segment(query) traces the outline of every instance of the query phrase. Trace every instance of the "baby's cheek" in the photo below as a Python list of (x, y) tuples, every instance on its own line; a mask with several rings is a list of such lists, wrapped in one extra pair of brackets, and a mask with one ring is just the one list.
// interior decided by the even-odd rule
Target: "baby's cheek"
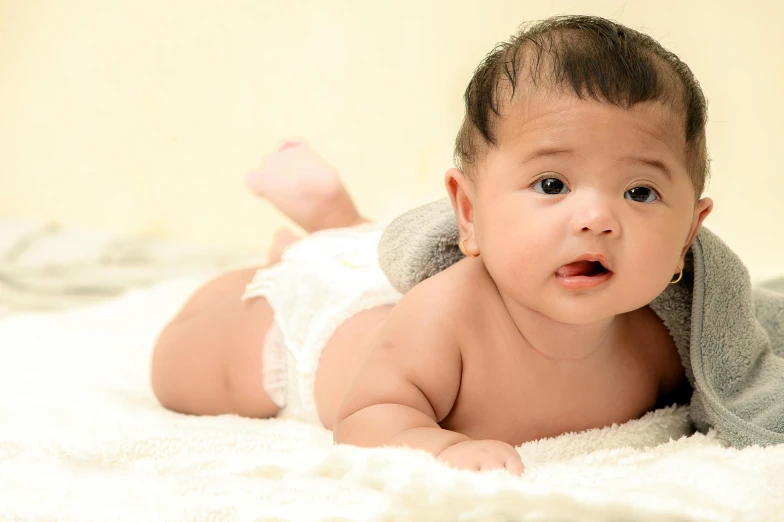
[(492, 256), (493, 266), (490, 272), (496, 283), (507, 291), (516, 294), (524, 292), (535, 284), (536, 279), (541, 277), (542, 268), (541, 263), (537, 263), (538, 257), (532, 249), (521, 243), (512, 242), (502, 246)]
[(641, 271), (635, 274), (625, 274), (623, 281), (619, 289), (621, 293), (617, 301), (622, 309), (617, 311), (620, 313), (626, 312), (640, 308), (649, 304), (666, 288), (668, 281), (662, 282), (653, 273)]
[(663, 243), (657, 244), (648, 244), (646, 248), (640, 248), (636, 250), (636, 255), (625, 268), (624, 273), (629, 282), (629, 286), (635, 287), (643, 300), (648, 298), (652, 299), (659, 295), (667, 286), (673, 273), (677, 272), (677, 262), (671, 259), (677, 259), (678, 253), (672, 253), (670, 245)]

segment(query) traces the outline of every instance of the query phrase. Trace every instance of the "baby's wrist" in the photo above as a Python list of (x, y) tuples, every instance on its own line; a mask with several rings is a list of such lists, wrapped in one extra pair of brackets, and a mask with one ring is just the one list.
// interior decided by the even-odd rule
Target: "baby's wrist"
[(393, 444), (405, 446), (426, 451), (437, 457), (445, 450), (455, 445), (472, 439), (466, 435), (436, 427), (419, 427), (405, 430), (393, 437)]
[(473, 441), (473, 439), (467, 438), (463, 439), (461, 439), (457, 440), (446, 446), (437, 454), (434, 456), (439, 457), (440, 457), (446, 452), (454, 448), (459, 445), (464, 443)]

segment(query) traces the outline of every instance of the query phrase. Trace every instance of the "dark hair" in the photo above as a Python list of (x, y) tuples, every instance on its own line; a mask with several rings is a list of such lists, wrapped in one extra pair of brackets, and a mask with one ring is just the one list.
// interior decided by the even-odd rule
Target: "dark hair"
[[(473, 168), (481, 152), (498, 143), (493, 129), (501, 113), (501, 96), (511, 86), (510, 101), (514, 96), (520, 71), (527, 70), (533, 88), (542, 80), (554, 86), (569, 90), (582, 99), (587, 97), (627, 108), (645, 101), (661, 101), (672, 106), (676, 113), (684, 113), (684, 125), (688, 171), (695, 191), (695, 200), (701, 196), (708, 178), (709, 170), (705, 130), (707, 119), (707, 104), (699, 84), (687, 65), (649, 36), (606, 19), (588, 16), (557, 16), (522, 28), (509, 41), (498, 44), (477, 67), (464, 95), (466, 113), (455, 143), (454, 162), (472, 181), (476, 180)], [(544, 75), (540, 69), (542, 64), (550, 66)]]

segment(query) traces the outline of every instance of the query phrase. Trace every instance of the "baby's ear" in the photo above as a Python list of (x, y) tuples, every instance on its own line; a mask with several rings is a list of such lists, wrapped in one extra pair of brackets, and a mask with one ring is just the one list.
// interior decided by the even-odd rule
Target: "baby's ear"
[(450, 168), (445, 175), (445, 185), (453, 208), (455, 213), (461, 238), (466, 239), (467, 243), (473, 242), (473, 210), (475, 194), (473, 183), (468, 179), (462, 171), (456, 168)]
[(696, 203), (689, 235), (686, 243), (682, 251), (681, 258), (681, 266), (683, 266), (686, 253), (694, 241), (705, 219), (711, 212), (713, 208), (713, 202), (711, 198), (703, 198)]

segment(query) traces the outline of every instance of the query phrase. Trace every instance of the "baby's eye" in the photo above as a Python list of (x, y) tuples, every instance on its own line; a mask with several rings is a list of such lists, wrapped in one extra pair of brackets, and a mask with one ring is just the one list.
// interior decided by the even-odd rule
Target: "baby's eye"
[(569, 190), (562, 181), (556, 178), (542, 178), (534, 183), (533, 187), (535, 191), (549, 195), (553, 195), (566, 194)]
[(627, 191), (625, 194), (629, 196), (625, 198), (637, 202), (646, 203), (650, 203), (656, 201), (659, 197), (655, 190), (644, 186), (635, 187)]

